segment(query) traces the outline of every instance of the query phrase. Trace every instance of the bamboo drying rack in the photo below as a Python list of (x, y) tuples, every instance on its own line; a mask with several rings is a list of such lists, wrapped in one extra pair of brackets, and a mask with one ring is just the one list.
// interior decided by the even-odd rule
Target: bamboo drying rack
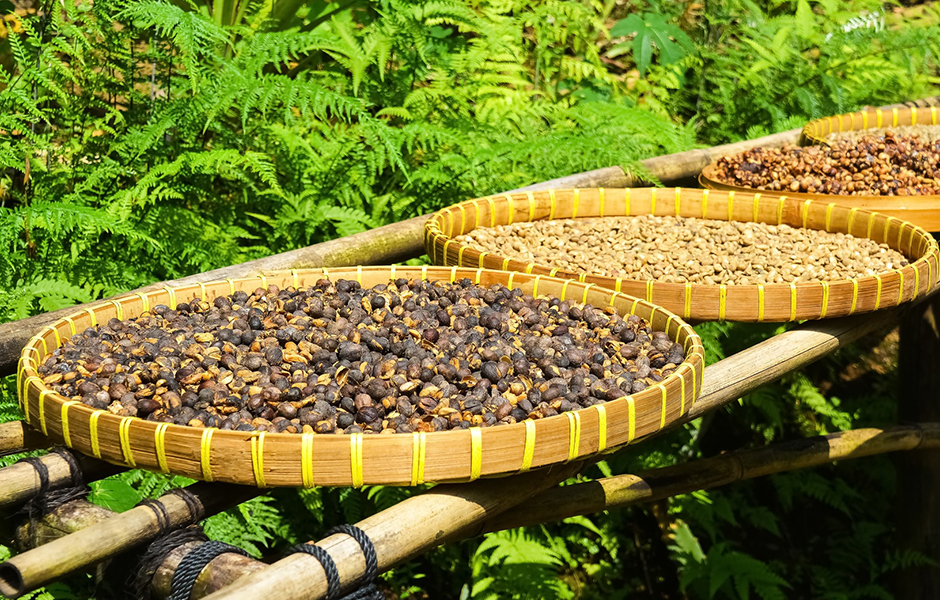
[[(439, 211), (427, 222), (425, 240), (428, 255), (436, 264), (470, 266), (563, 277), (624, 292), (671, 310), (687, 319), (780, 322), (843, 316), (895, 306), (924, 294), (937, 284), (940, 259), (937, 243), (925, 230), (892, 216), (810, 200), (801, 201), (784, 196), (677, 188), (604, 189), (594, 188), (505, 194), (470, 200)], [(689, 283), (673, 283), (576, 273), (479, 251), (453, 239), (476, 228), (547, 219), (636, 215), (644, 214), (669, 215), (779, 224), (842, 232), (888, 244), (914, 260), (908, 266), (890, 272), (848, 280), (764, 285), (720, 285)]]
[[(175, 473), (207, 481), (219, 481), (267, 487), (282, 486), (415, 485), (426, 482), (471, 481), (481, 477), (506, 475), (582, 458), (627, 444), (659, 431), (684, 415), (693, 405), (702, 386), (704, 350), (694, 330), (676, 316), (649, 303), (588, 284), (542, 276), (476, 269), (413, 267), (362, 267), (284, 271), (256, 277), (185, 286), (121, 298), (59, 321), (44, 329), (23, 349), (16, 387), (28, 422), (48, 436), (82, 452), (116, 464)], [(353, 278), (368, 287), (400, 277), (454, 281), (466, 278), (483, 285), (501, 284), (533, 294), (548, 294), (597, 306), (612, 306), (622, 315), (637, 314), (684, 346), (688, 356), (676, 372), (654, 386), (625, 398), (548, 418), (498, 427), (406, 435), (352, 435), (280, 434), (203, 429), (118, 416), (60, 396), (44, 386), (35, 368), (69, 336), (112, 318), (133, 318), (161, 303), (170, 306), (197, 298), (210, 301), (218, 296), (275, 284), (282, 288), (308, 286), (320, 279)]]
[[(811, 121), (803, 127), (800, 145), (829, 145), (825, 139), (828, 134), (876, 128), (915, 125), (937, 125), (940, 114), (936, 106), (920, 107), (873, 108), (852, 113), (832, 116)], [(902, 196), (843, 195), (842, 194), (798, 193), (786, 193), (788, 197), (820, 200), (840, 205), (874, 211), (909, 221), (929, 231), (940, 231), (940, 195)], [(720, 181), (716, 175), (717, 166), (713, 163), (703, 169), (699, 177), (700, 185), (717, 190), (752, 193), (761, 191), (756, 189), (733, 185)], [(784, 194), (780, 192), (766, 191), (765, 193)]]

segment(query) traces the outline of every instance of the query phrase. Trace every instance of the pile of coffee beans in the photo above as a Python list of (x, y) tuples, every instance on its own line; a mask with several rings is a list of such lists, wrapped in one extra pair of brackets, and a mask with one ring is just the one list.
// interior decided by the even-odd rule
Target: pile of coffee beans
[(940, 193), (940, 141), (932, 141), (918, 137), (903, 137), (886, 130), (883, 135), (862, 134), (851, 138), (834, 140), (829, 146), (820, 146), (772, 148), (757, 148), (719, 159), (714, 175), (718, 181), (738, 186), (770, 191), (848, 195), (889, 196), (928, 195)]
[(38, 372), (47, 386), (66, 397), (115, 414), (184, 425), (244, 431), (343, 433), (427, 432), (504, 424), (551, 416), (634, 394), (666, 378), (684, 359), (684, 349), (638, 316), (619, 317), (611, 307), (598, 308), (549, 297), (535, 298), (499, 285), (481, 287), (466, 279), (453, 283), (400, 279), (366, 289), (354, 280), (320, 281), (308, 289), (268, 287), (216, 298), (210, 304), (196, 300), (171, 308), (161, 305), (131, 321), (114, 319), (73, 336), (42, 363)]
[(905, 266), (909, 263), (903, 255), (884, 244), (840, 233), (781, 225), (668, 216), (638, 215), (639, 216), (546, 220), (477, 229), (455, 239), (477, 249), (524, 262), (530, 262), (571, 272), (583, 272), (603, 276), (680, 283), (747, 285), (846, 279), (877, 274)]

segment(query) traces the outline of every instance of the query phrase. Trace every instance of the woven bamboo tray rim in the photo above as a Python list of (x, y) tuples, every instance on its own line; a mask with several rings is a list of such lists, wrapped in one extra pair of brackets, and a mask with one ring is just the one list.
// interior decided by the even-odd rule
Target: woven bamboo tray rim
[(911, 222), (922, 227), (928, 231), (940, 231), (940, 195), (920, 195), (900, 196), (827, 194), (762, 190), (729, 184), (719, 180), (716, 175), (717, 164), (713, 163), (704, 168), (698, 179), (701, 186), (705, 188), (741, 194), (765, 194), (805, 200), (809, 199), (835, 203), (837, 205), (868, 210)]
[[(801, 200), (773, 194), (726, 192), (705, 189), (663, 188), (612, 189), (594, 188), (501, 194), (467, 201), (436, 212), (426, 223), (425, 244), (430, 257), (435, 264), (473, 266), (556, 276), (599, 285), (642, 298), (689, 319), (780, 322), (843, 316), (891, 307), (925, 294), (936, 286), (940, 259), (937, 243), (925, 230), (893, 216), (811, 200)], [(885, 243), (912, 259), (909, 265), (890, 272), (844, 280), (785, 284), (743, 285), (718, 285), (695, 283), (674, 283), (577, 273), (503, 257), (494, 252), (481, 252), (453, 239), (478, 227), (492, 227), (515, 222), (586, 217), (627, 216), (644, 214), (699, 217), (726, 220), (760, 222), (839, 231)]]
[(801, 145), (827, 145), (826, 136), (832, 133), (904, 126), (929, 125), (937, 125), (940, 114), (937, 107), (920, 108), (915, 107), (886, 109), (874, 108), (812, 120), (804, 126), (801, 136)]
[[(426, 267), (354, 267), (271, 272), (260, 276), (178, 287), (122, 297), (57, 321), (32, 338), (22, 351), (17, 370), (17, 393), (28, 423), (53, 439), (79, 451), (115, 464), (174, 473), (207, 481), (221, 481), (265, 487), (396, 485), (416, 485), (427, 482), (472, 481), (478, 478), (508, 475), (609, 451), (656, 433), (683, 416), (693, 405), (702, 387), (704, 348), (695, 331), (675, 315), (650, 303), (589, 284), (541, 276), (478, 269)], [(161, 303), (172, 307), (197, 298), (210, 302), (216, 297), (275, 284), (281, 288), (310, 286), (320, 279), (354, 279), (369, 287), (398, 277), (453, 281), (466, 278), (486, 286), (498, 283), (531, 294), (546, 294), (599, 306), (612, 305), (620, 315), (637, 314), (686, 348), (687, 358), (674, 373), (656, 385), (631, 396), (548, 418), (486, 428), (414, 434), (302, 434), (243, 432), (153, 422), (134, 417), (121, 417), (66, 398), (45, 387), (35, 368), (72, 335), (111, 318), (133, 318)]]

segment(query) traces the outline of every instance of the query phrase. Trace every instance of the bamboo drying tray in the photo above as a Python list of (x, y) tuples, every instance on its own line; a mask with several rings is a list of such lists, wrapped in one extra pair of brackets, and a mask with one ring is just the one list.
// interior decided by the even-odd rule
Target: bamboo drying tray
[[(435, 264), (473, 266), (551, 275), (603, 286), (646, 299), (688, 319), (780, 322), (843, 316), (899, 305), (931, 290), (937, 284), (939, 256), (937, 242), (923, 229), (892, 216), (810, 200), (803, 201), (774, 195), (675, 188), (610, 189), (595, 188), (504, 194), (467, 201), (437, 212), (427, 221), (425, 243), (429, 255)], [(568, 272), (532, 263), (528, 264), (464, 245), (453, 239), (478, 227), (489, 227), (521, 221), (633, 215), (643, 214), (672, 215), (781, 224), (843, 232), (885, 243), (909, 257), (913, 263), (899, 270), (848, 280), (786, 284), (744, 285), (719, 285), (665, 282), (610, 277)]]
[[(481, 477), (507, 475), (604, 452), (655, 433), (681, 417), (692, 407), (702, 387), (704, 350), (693, 329), (674, 315), (652, 304), (592, 285), (543, 276), (474, 269), (422, 267), (361, 267), (273, 272), (263, 276), (193, 285), (124, 297), (55, 322), (35, 336), (24, 349), (19, 362), (17, 389), (28, 423), (67, 446), (112, 463), (175, 473), (208, 481), (221, 481), (265, 487), (282, 486), (416, 485), (424, 482), (471, 481)], [(282, 288), (309, 286), (321, 278), (358, 280), (363, 286), (371, 286), (400, 277), (454, 281), (465, 277), (484, 285), (501, 284), (533, 294), (546, 294), (599, 306), (613, 305), (620, 315), (635, 314), (651, 321), (655, 330), (662, 330), (687, 349), (687, 360), (664, 381), (632, 396), (548, 418), (509, 425), (447, 432), (378, 435), (304, 434), (278, 434), (195, 428), (114, 415), (67, 399), (45, 388), (35, 368), (70, 335), (113, 318), (133, 318), (157, 304), (174, 305), (197, 298), (210, 301), (218, 296), (275, 284)]]
[[(940, 114), (937, 107), (915, 108), (871, 109), (814, 120), (805, 125), (801, 137), (801, 145), (828, 144), (824, 139), (828, 134), (848, 131), (854, 131), (872, 128), (893, 127), (912, 125), (937, 125)], [(940, 195), (902, 196), (859, 196), (801, 193), (787, 193), (787, 197), (822, 200), (844, 206), (855, 207), (878, 212), (901, 219), (907, 220), (930, 231), (940, 231)], [(712, 163), (702, 171), (698, 181), (705, 187), (720, 190), (753, 193), (762, 191), (724, 183), (715, 177), (716, 165)], [(782, 194), (786, 192), (781, 191), (767, 191), (763, 193)]]

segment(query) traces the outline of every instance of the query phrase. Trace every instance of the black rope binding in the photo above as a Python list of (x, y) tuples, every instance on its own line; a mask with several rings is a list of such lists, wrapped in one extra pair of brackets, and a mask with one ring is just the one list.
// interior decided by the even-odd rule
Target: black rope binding
[(140, 557), (135, 568), (129, 564), (125, 566), (127, 572), (134, 573), (127, 581), (126, 596), (135, 600), (149, 600), (151, 596), (150, 589), (154, 575), (171, 551), (180, 546), (194, 542), (204, 542), (208, 539), (199, 525), (190, 526), (172, 531), (150, 543)]
[(359, 544), (366, 562), (366, 569), (360, 588), (338, 599), (341, 585), (336, 565), (325, 549), (314, 544), (299, 544), (290, 549), (289, 554), (300, 552), (308, 554), (316, 558), (321, 564), (326, 574), (328, 587), (326, 600), (382, 600), (385, 596), (377, 587), (374, 582), (378, 575), (378, 562), (374, 545), (366, 533), (356, 526), (347, 524), (334, 527), (327, 532), (327, 536), (337, 533), (342, 533), (350, 536)]
[(89, 490), (84, 483), (80, 465), (72, 452), (66, 448), (56, 447), (50, 451), (58, 455), (69, 465), (69, 479), (70, 487), (50, 491), (49, 470), (40, 457), (30, 457), (24, 458), (18, 461), (32, 466), (40, 480), (40, 484), (35, 496), (25, 504), (21, 511), (27, 514), (30, 519), (39, 519), (66, 503), (87, 496)]
[(190, 600), (193, 588), (199, 575), (208, 564), (219, 555), (227, 553), (235, 553), (244, 556), (248, 556), (246, 552), (240, 548), (218, 541), (208, 541), (196, 547), (184, 556), (178, 565), (172, 577), (171, 590), (167, 600)]

